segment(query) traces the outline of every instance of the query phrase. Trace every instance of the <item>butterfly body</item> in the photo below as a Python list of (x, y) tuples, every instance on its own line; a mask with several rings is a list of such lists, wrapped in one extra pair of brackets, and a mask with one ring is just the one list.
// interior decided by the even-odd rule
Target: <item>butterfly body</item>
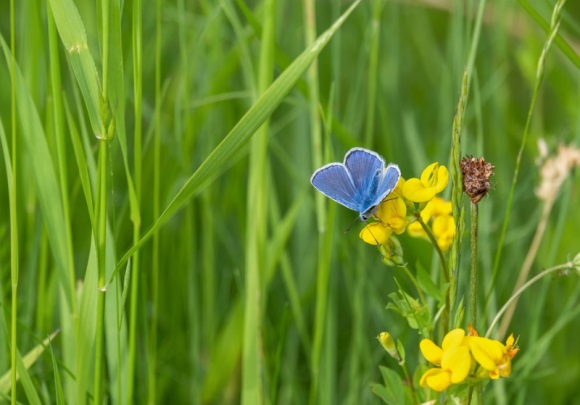
[(365, 221), (373, 215), (381, 201), (394, 189), (400, 177), (400, 171), (397, 165), (391, 164), (385, 167), (385, 160), (375, 152), (362, 148), (357, 147), (350, 150), (346, 153), (343, 163), (337, 162), (328, 164), (315, 171), (311, 178), (311, 182), (316, 189), (326, 196), (346, 207), (359, 213), (361, 220)]

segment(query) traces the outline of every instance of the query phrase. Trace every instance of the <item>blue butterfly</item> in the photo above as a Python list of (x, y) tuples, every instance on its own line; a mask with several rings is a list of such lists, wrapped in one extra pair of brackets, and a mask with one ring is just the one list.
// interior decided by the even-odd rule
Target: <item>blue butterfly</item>
[(378, 206), (395, 187), (400, 177), (400, 171), (397, 165), (389, 164), (385, 169), (385, 160), (375, 152), (363, 148), (355, 147), (346, 153), (343, 163), (336, 162), (325, 165), (314, 172), (311, 178), (312, 185), (324, 195), (350, 209), (359, 212), (361, 220), (365, 221), (374, 214)]

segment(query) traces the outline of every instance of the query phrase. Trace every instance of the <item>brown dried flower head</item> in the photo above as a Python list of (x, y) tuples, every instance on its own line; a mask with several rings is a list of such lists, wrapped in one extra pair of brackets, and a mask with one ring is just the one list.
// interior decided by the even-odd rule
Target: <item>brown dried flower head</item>
[(489, 180), (493, 173), (494, 166), (490, 163), (485, 161), (483, 157), (477, 159), (472, 156), (466, 156), (460, 160), (460, 167), (463, 177), (463, 185), (464, 191), (469, 197), (473, 204), (477, 204), (488, 192), (491, 186)]

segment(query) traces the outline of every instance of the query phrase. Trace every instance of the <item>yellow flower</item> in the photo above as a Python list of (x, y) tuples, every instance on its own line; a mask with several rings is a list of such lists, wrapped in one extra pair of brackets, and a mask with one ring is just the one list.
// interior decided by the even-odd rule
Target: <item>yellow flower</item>
[(514, 341), (513, 334), (508, 337), (505, 345), (498, 341), (486, 338), (473, 336), (469, 338), (469, 346), (473, 357), (491, 379), (497, 379), (500, 377), (508, 377), (511, 373), (511, 361), (520, 349), (514, 347)]
[(432, 199), (435, 195), (443, 190), (447, 186), (449, 175), (447, 168), (438, 164), (438, 161), (429, 165), (422, 173), (420, 179), (416, 178), (409, 179), (404, 183), (403, 190), (403, 196), (407, 199), (414, 202), (426, 202)]
[(443, 340), (441, 348), (429, 339), (423, 339), (420, 343), (420, 348), (423, 355), (426, 359), (441, 368), (432, 368), (426, 371), (421, 378), (420, 385), (424, 387), (427, 386), (434, 390), (439, 392), (443, 391), (453, 384), (458, 384), (464, 381), (468, 375), (472, 365), (472, 360), (464, 329), (454, 329), (448, 333)]
[(373, 245), (381, 245), (385, 244), (388, 240), (393, 231), (393, 230), (381, 222), (373, 222), (366, 225), (360, 232), (359, 236), (365, 243)]
[[(433, 197), (426, 205), (420, 213), (422, 221), (427, 224), (431, 221), (431, 230), (441, 250), (447, 251), (452, 244), (455, 233), (455, 223), (452, 214), (452, 209), (451, 202), (439, 197)], [(413, 237), (423, 238), (428, 240), (427, 234), (419, 222), (414, 222), (407, 227), (408, 233)]]
[(432, 230), (434, 235), (441, 250), (446, 252), (450, 247), (453, 241), (455, 234), (455, 224), (453, 216), (449, 215), (437, 216), (433, 221)]
[[(394, 191), (381, 203), (375, 215), (379, 221), (370, 223), (360, 232), (360, 238), (365, 242), (372, 245), (383, 245), (389, 238), (392, 233), (400, 234), (404, 232), (408, 221), (406, 217), (407, 212), (407, 208), (403, 199)], [(397, 185), (396, 190), (399, 185)]]

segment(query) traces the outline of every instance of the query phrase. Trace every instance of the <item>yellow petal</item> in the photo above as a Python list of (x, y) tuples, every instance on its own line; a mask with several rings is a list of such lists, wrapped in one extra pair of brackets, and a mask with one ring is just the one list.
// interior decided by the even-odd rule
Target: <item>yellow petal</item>
[(393, 193), (395, 193), (400, 196), (402, 195), (402, 190), (405, 183), (405, 179), (401, 176), (398, 181), (393, 191)]
[(372, 245), (381, 245), (387, 242), (392, 231), (387, 227), (380, 222), (374, 222), (369, 224), (360, 231), (359, 237), (365, 242)]
[(471, 337), (469, 340), (469, 346), (470, 346), (472, 355), (480, 366), (489, 371), (497, 371), (497, 365), (502, 361), (503, 353), (503, 345), (497, 341), (480, 337)]
[(428, 201), (434, 197), (436, 193), (436, 189), (433, 187), (426, 187), (419, 179), (415, 178), (411, 178), (404, 183), (403, 190), (403, 196), (409, 200), (415, 202), (424, 202)]
[(443, 340), (442, 345), (443, 350), (446, 350), (452, 347), (458, 346), (462, 344), (465, 336), (465, 332), (462, 328), (457, 328), (447, 333)]
[(409, 224), (407, 228), (407, 231), (411, 237), (421, 238), (428, 239), (426, 232), (425, 232), (420, 223), (416, 222), (412, 222), (414, 223)]
[(437, 346), (434, 342), (429, 339), (423, 339), (420, 343), (420, 349), (425, 359), (432, 363), (437, 365), (441, 364), (443, 353), (442, 349)]
[(451, 201), (448, 201), (440, 197), (435, 197), (434, 199), (429, 202), (429, 204), (432, 204), (432, 215), (438, 216), (441, 215), (451, 215), (452, 213), (452, 206)]
[(407, 211), (406, 206), (402, 198), (398, 197), (394, 198), (390, 198), (390, 196), (382, 203), (381, 203), (377, 212), (377, 217), (385, 223), (389, 222), (390, 218), (395, 217), (406, 217), (406, 213)]
[(436, 192), (438, 193), (445, 189), (448, 183), (449, 175), (448, 169), (444, 166), (440, 166), (437, 172), (435, 187), (436, 187)]
[(393, 229), (393, 231), (397, 234), (401, 234), (405, 231), (407, 223), (408, 223), (407, 219), (403, 217), (394, 217), (390, 219), (388, 223), (389, 227)]
[(434, 368), (429, 370), (422, 376), (420, 384), (422, 386), (428, 386), (432, 389), (438, 392), (441, 392), (448, 388), (451, 384), (450, 373), (442, 370), (438, 368)]
[(451, 375), (450, 379), (453, 384), (457, 384), (466, 379), (472, 364), (470, 352), (468, 346), (455, 346), (444, 351), (441, 365), (442, 369), (451, 371)]
[(438, 161), (427, 166), (423, 171), (421, 175), (421, 179), (420, 179), (423, 184), (428, 187), (433, 185), (437, 183), (436, 179), (438, 174), (438, 172), (439, 166)]

